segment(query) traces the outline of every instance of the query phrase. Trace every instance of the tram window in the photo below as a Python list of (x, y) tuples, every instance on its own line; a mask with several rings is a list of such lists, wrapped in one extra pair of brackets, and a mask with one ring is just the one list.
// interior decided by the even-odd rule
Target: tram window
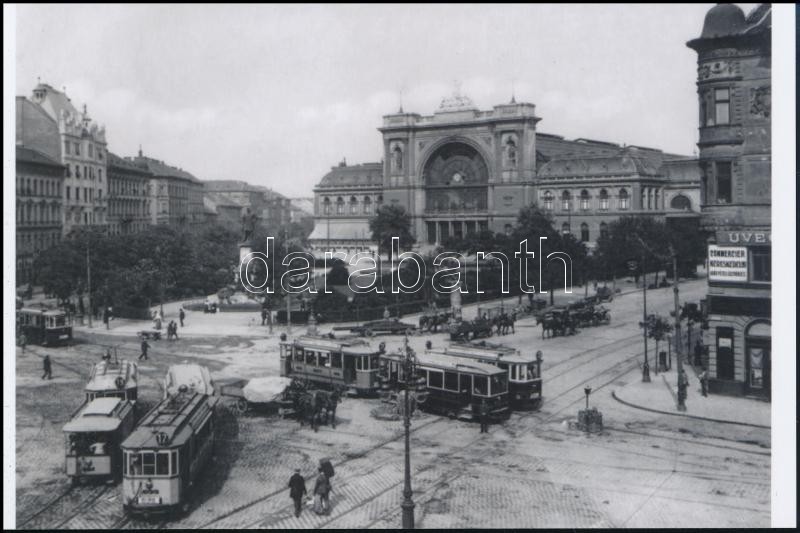
[(359, 357), (355, 357), (355, 366), (356, 370), (365, 370), (365, 358), (362, 356), (357, 356)]
[(459, 378), (460, 392), (468, 394), (471, 386), (471, 376), (463, 374), (459, 374)]
[(458, 391), (458, 374), (454, 372), (444, 372), (444, 379), (445, 389), (454, 391)]
[(178, 462), (178, 457), (177, 450), (173, 450), (171, 453), (171, 475), (177, 475), (178, 467), (177, 460)]
[(297, 362), (303, 362), (304, 358), (304, 352), (303, 348), (297, 346), (294, 352), (294, 361)]
[(169, 475), (169, 452), (160, 452), (156, 454), (156, 475), (163, 476)]
[(129, 473), (134, 476), (142, 474), (142, 470), (141, 457), (137, 451), (136, 453), (129, 453)]
[(330, 353), (320, 352), (319, 355), (319, 363), (318, 363), (320, 367), (330, 367)]
[(142, 475), (155, 475), (155, 453), (151, 452), (141, 452)]
[(504, 376), (493, 376), (491, 379), (491, 394), (495, 395), (507, 392), (507, 381)]
[(308, 351), (305, 351), (305, 363), (311, 365), (315, 365), (316, 363), (316, 352), (310, 350), (306, 350)]
[(527, 370), (527, 379), (530, 380), (535, 379), (535, 370), (534, 365), (528, 365)]
[(331, 356), (331, 364), (332, 368), (342, 368), (342, 354), (340, 353), (332, 353)]
[(443, 373), (439, 371), (430, 371), (428, 375), (428, 387), (443, 388)]
[(473, 376), (473, 394), (484, 395), (484, 396), (488, 395), (488, 380), (486, 376)]
[(374, 370), (379, 368), (379, 356), (377, 355), (370, 355), (369, 358), (370, 370)]

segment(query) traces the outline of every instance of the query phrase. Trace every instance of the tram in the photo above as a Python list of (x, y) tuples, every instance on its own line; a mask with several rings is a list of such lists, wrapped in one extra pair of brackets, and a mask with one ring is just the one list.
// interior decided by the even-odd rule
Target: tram
[[(507, 372), (495, 366), (478, 362), (473, 359), (463, 358), (437, 353), (426, 352), (416, 354), (416, 368), (419, 386), (423, 388), (426, 393), (420, 407), (433, 413), (472, 420), (478, 420), (482, 403), (487, 402), (489, 420), (497, 421), (507, 418), (510, 414), (508, 394), (508, 383)], [(406, 384), (403, 367), (406, 355), (399, 353), (386, 353), (381, 355), (381, 377), (390, 387), (404, 388)]]
[(537, 408), (541, 405), (542, 399), (541, 352), (537, 352), (535, 357), (521, 354), (518, 350), (499, 344), (482, 341), (477, 341), (469, 343), (453, 343), (444, 350), (445, 354), (474, 360), (483, 363), (493, 365), (507, 372), (509, 384), (509, 399), (514, 409), (524, 409)]
[(282, 342), (280, 346), (280, 376), (312, 381), (323, 387), (345, 387), (355, 394), (368, 395), (377, 393), (380, 387), (378, 376), (379, 366), (379, 352), (374, 350), (367, 342), (359, 339), (334, 339), (309, 336), (302, 336), (290, 341)]
[(135, 404), (138, 394), (138, 367), (136, 363), (125, 359), (117, 361), (101, 361), (94, 365), (88, 382), (84, 389), (87, 402), (99, 398), (108, 397), (125, 399)]
[(17, 320), (21, 333), (25, 335), (27, 343), (48, 346), (63, 344), (73, 339), (73, 330), (71, 320), (64, 311), (56, 309), (50, 309), (43, 307), (23, 307), (17, 311)]
[(95, 479), (118, 480), (122, 469), (122, 456), (120, 445), (131, 433), (135, 424), (134, 405), (122, 398), (104, 397), (85, 402), (64, 427), (65, 440), (66, 472), (74, 484), (86, 479)]
[(189, 363), (183, 363), (170, 366), (165, 377), (164, 398), (176, 395), (182, 386), (186, 386), (189, 391), (207, 395), (214, 395), (215, 391), (215, 384), (207, 367), (201, 365)]
[(220, 398), (191, 391), (183, 384), (177, 394), (164, 399), (145, 415), (139, 425), (122, 444), (123, 462), (123, 510), (132, 514), (141, 514), (146, 516), (177, 511), (184, 512), (188, 510), (190, 493), (212, 455), (215, 436), (215, 406)]

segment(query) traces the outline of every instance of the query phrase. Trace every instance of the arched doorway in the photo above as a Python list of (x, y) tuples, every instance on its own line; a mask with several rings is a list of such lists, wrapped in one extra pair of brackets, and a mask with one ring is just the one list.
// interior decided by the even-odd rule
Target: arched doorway
[(759, 320), (751, 323), (745, 330), (745, 346), (746, 388), (749, 393), (771, 398), (771, 325), (769, 321)]

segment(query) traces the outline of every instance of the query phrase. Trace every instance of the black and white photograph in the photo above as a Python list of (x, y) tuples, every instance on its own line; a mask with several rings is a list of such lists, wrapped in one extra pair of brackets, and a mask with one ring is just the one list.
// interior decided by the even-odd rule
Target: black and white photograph
[(4, 4), (3, 311), (4, 528), (31, 530), (90, 529), (481, 529), (796, 528), (796, 10), (793, 4)]

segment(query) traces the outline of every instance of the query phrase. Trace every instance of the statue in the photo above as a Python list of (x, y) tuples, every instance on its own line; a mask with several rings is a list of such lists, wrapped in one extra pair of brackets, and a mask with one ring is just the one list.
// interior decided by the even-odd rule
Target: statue
[(243, 237), (242, 242), (247, 242), (250, 237), (254, 234), (255, 230), (255, 226), (258, 219), (257, 215), (254, 213), (249, 216), (245, 215), (242, 216), (242, 223)]

